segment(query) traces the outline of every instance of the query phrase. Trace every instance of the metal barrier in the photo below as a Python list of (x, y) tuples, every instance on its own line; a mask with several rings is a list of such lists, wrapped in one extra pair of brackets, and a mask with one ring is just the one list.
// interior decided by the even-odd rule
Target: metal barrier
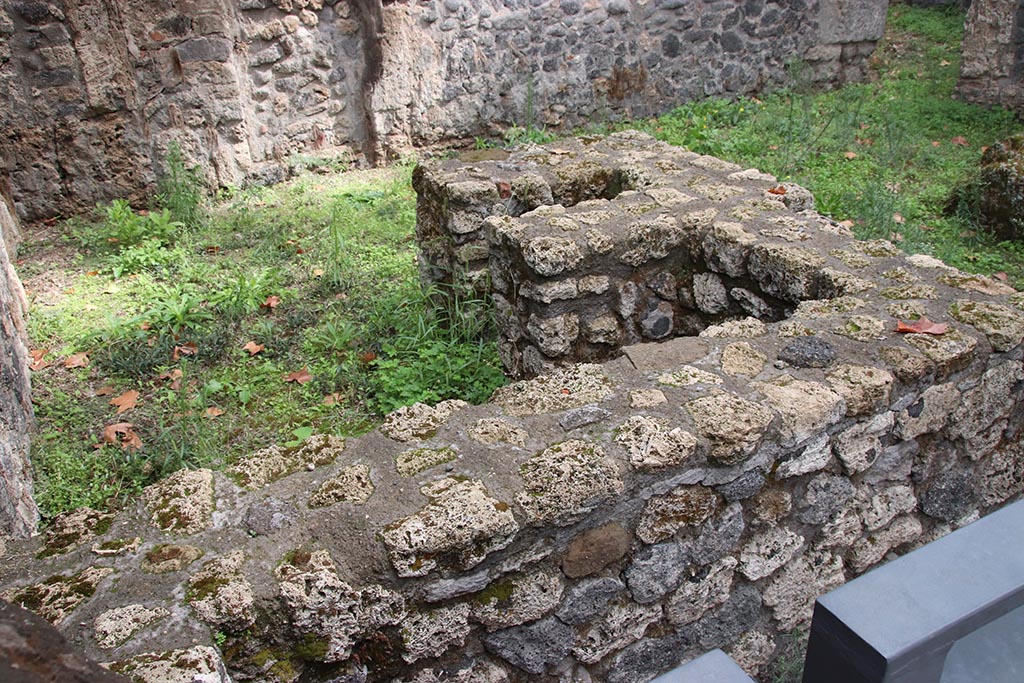
[(1024, 675), (1024, 501), (1019, 501), (872, 571), (819, 598), (815, 606), (802, 683), (1021, 683)]

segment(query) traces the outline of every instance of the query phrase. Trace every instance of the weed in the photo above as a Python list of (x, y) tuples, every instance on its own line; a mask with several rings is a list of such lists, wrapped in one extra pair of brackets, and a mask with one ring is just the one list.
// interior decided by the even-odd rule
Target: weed
[(201, 229), (206, 219), (204, 183), (197, 167), (187, 167), (180, 145), (175, 141), (170, 144), (164, 162), (163, 174), (158, 183), (157, 205), (167, 212), (173, 221), (193, 230)]

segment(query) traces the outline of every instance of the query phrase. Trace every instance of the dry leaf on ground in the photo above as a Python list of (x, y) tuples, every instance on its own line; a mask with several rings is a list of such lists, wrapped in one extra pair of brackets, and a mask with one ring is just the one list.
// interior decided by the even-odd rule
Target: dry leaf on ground
[(136, 407), (140, 393), (136, 390), (130, 390), (110, 400), (109, 404), (117, 407), (116, 414), (121, 414), (132, 408)]

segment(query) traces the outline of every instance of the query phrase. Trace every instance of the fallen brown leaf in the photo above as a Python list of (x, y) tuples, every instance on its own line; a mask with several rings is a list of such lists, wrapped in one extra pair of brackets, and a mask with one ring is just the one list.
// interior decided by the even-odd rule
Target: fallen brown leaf
[(102, 444), (119, 444), (123, 450), (138, 450), (142, 448), (142, 443), (141, 439), (133, 430), (133, 423), (118, 423), (106, 426), (103, 431), (102, 440)]
[(205, 412), (206, 417), (213, 418), (219, 417), (225, 413), (220, 407), (212, 406), (207, 408)]
[(50, 352), (46, 349), (38, 349), (34, 350), (30, 350), (29, 354), (33, 362), (29, 366), (30, 371), (37, 371), (49, 366), (51, 363), (44, 361), (44, 357)]
[(259, 353), (265, 349), (265, 345), (257, 344), (253, 341), (248, 341), (243, 347), (244, 350), (248, 352), (251, 357)]
[(198, 350), (197, 345), (191, 342), (188, 342), (184, 344), (175, 346), (173, 351), (172, 358), (175, 361), (179, 360), (182, 356), (191, 356), (196, 354)]
[(323, 405), (328, 406), (333, 406), (339, 404), (343, 402), (343, 398), (342, 394), (338, 393), (333, 393), (324, 397), (323, 401)]
[(267, 308), (272, 310), (279, 305), (280, 301), (280, 297), (276, 295), (269, 295), (266, 299), (262, 305), (261, 303), (261, 307)]
[(126, 411), (135, 407), (140, 394), (137, 390), (130, 390), (110, 400), (109, 404), (118, 408), (115, 414), (121, 414)]
[(72, 355), (65, 359), (64, 364), (65, 368), (71, 369), (76, 368), (87, 367), (89, 364), (89, 360), (87, 352), (81, 352)]
[(787, 191), (786, 187), (781, 185), (767, 189), (769, 193), (777, 195), (786, 195)]
[(843, 156), (847, 159), (852, 160), (858, 158), (859, 155), (857, 153), (850, 151), (846, 151)]
[(293, 372), (284, 376), (284, 382), (294, 382), (300, 384), (304, 384), (312, 380), (313, 376), (308, 372), (308, 368), (303, 368), (301, 371)]
[(925, 317), (923, 317), (918, 320), (909, 324), (898, 320), (896, 333), (911, 333), (937, 335), (941, 335), (945, 333), (950, 329), (947, 323), (934, 323)]
[(905, 223), (905, 219), (902, 215), (898, 213), (894, 213), (893, 215), (893, 219), (895, 223), (901, 224)]
[(100, 397), (113, 394), (115, 390), (113, 386), (106, 385), (96, 390), (95, 395), (96, 397)]
[(951, 144), (958, 146), (968, 146), (969, 144), (968, 140), (962, 136), (956, 136), (951, 139)]
[(1003, 282), (1008, 281), (1008, 275), (1004, 272), (1001, 271), (994, 273), (992, 277)]

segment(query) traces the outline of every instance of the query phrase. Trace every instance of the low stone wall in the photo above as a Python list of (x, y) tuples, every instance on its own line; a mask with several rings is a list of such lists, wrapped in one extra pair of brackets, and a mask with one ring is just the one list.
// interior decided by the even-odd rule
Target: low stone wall
[(1012, 0), (974, 0), (968, 11), (962, 48), (962, 59), (958, 89), (960, 96), (967, 101), (985, 105), (1001, 105), (1019, 113), (1024, 112), (1024, 93), (1021, 76), (1024, 34), (1021, 30), (1024, 12), (1019, 3)]
[(802, 59), (813, 82), (835, 83), (860, 79), (884, 27), (886, 0), (772, 3), (759, 0), (738, 3), (632, 2), (620, 0), (521, 0), (386, 2), (379, 0), (185, 0), (143, 3), (120, 0), (0, 0), (0, 157), (6, 161), (22, 219), (79, 213), (101, 201), (124, 196), (143, 203), (171, 141), (180, 143), (189, 161), (198, 164), (211, 187), (274, 181), (285, 177), (292, 155), (347, 157), (372, 162), (379, 157), (399, 155), (417, 145), (498, 135), (510, 126), (568, 126), (660, 113), (688, 99), (755, 92), (787, 82), (786, 64)]
[[(537, 681), (637, 683), (709, 649), (722, 646), (752, 674), (773, 657), (779, 635), (807, 623), (815, 597), (895, 554), (925, 543), (1020, 495), (1024, 482), (1022, 442), (1024, 299), (1004, 284), (957, 271), (929, 257), (905, 255), (885, 241), (858, 242), (824, 219), (764, 197), (756, 215), (689, 220), (694, 204), (680, 199), (703, 185), (697, 181), (684, 190), (653, 187), (619, 194), (602, 209), (676, 228), (638, 234), (631, 249), (652, 250), (665, 235), (683, 235), (699, 271), (747, 279), (749, 291), (788, 310), (781, 317), (726, 316), (693, 336), (624, 347), (622, 357), (600, 364), (575, 364), (499, 389), (487, 404), (472, 407), (458, 401), (400, 409), (372, 433), (353, 439), (316, 435), (297, 447), (270, 446), (233, 465), (227, 472), (183, 471), (146, 490), (138, 504), (115, 516), (83, 509), (59, 519), (42, 539), (11, 544), (0, 565), (0, 596), (45, 616), (91, 656), (140, 681), (165, 680), (175, 668), (218, 681), (391, 681), (408, 683)], [(671, 178), (672, 164), (731, 174), (723, 163), (664, 150), (657, 161)], [(646, 150), (651, 141), (620, 133), (594, 149)], [(562, 238), (585, 239), (587, 227), (568, 231), (556, 220), (547, 228)], [(921, 316), (940, 324), (902, 334), (896, 328)], [(540, 208), (520, 220), (572, 217)], [(754, 188), (769, 181), (749, 171), (738, 184)], [(726, 289), (730, 307), (749, 300)], [(542, 151), (549, 156), (568, 148), (557, 142)]]

